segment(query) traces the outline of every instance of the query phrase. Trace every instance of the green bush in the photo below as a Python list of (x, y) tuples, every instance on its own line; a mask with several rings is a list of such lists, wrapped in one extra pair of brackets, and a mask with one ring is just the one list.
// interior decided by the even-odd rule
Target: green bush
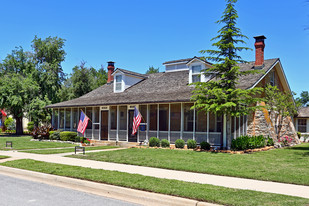
[(155, 137), (151, 137), (149, 140), (149, 146), (152, 147), (160, 147), (160, 140), (159, 139)]
[(195, 149), (197, 145), (196, 141), (192, 139), (188, 139), (190, 140), (187, 140), (187, 148), (190, 149)]
[(27, 127), (28, 131), (32, 132), (34, 128), (34, 122), (28, 122)]
[(80, 137), (80, 142), (83, 143), (85, 142), (83, 141), (87, 140), (83, 137)]
[(89, 142), (86, 138), (83, 143), (88, 144), (90, 144), (90, 140)]
[(298, 131), (297, 134), (298, 138), (301, 138), (301, 132)]
[(162, 139), (161, 142), (161, 147), (165, 148), (170, 146), (170, 144), (168, 140), (166, 139)]
[[(265, 147), (268, 142), (268, 141), (263, 135), (257, 136), (253, 136), (251, 137), (247, 135), (246, 136), (242, 136), (238, 137), (237, 138), (232, 140), (232, 142), (231, 146), (232, 150), (240, 150), (253, 149), (258, 148)], [(269, 142), (270, 144), (272, 143), (270, 142)], [(268, 140), (271, 141), (273, 140)]]
[(2, 128), (0, 128), (0, 133), (2, 133)]
[(175, 147), (178, 148), (184, 148), (185, 144), (185, 141), (181, 139), (177, 139), (175, 142)]
[(9, 117), (5, 119), (4, 123), (5, 127), (9, 130), (15, 130), (16, 126), (14, 119), (10, 117)]
[(269, 146), (274, 146), (274, 142), (273, 138), (268, 137), (267, 140), (267, 141), (266, 145)]
[(60, 132), (60, 140), (65, 141), (70, 141), (74, 142), (77, 135), (77, 134), (76, 132), (66, 131), (62, 131), (64, 132)]
[(211, 147), (209, 143), (204, 141), (200, 143), (200, 145), (201, 149), (206, 150), (210, 150), (210, 146)]
[(75, 142), (81, 142), (81, 137), (80, 136), (76, 136), (75, 138)]
[(49, 139), (52, 140), (60, 140), (60, 131), (50, 131), (49, 134)]

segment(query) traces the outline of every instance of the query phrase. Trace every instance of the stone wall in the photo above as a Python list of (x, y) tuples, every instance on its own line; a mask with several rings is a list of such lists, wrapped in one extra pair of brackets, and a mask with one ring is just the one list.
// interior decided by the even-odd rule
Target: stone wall
[[(247, 134), (252, 136), (254, 135), (256, 136), (261, 135), (268, 136), (272, 138), (277, 142), (278, 141), (276, 132), (275, 123), (275, 116), (273, 115), (270, 116), (268, 111), (264, 108), (261, 109), (256, 111), (248, 116), (248, 125)], [(295, 143), (299, 143), (299, 141), (293, 122), (292, 122), (290, 117), (286, 117), (283, 122), (283, 126), (280, 133), (280, 136), (288, 136), (293, 138), (293, 142)], [(266, 104), (262, 103), (259, 105), (263, 106)]]

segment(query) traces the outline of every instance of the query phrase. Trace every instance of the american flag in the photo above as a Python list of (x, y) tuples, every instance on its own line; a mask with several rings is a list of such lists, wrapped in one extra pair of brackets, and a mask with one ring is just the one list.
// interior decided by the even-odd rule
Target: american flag
[(134, 109), (133, 125), (132, 135), (135, 135), (137, 132), (137, 130), (141, 122), (142, 117), (140, 113), (136, 107)]
[(84, 134), (85, 131), (87, 127), (89, 118), (88, 117), (88, 116), (83, 113), (83, 112), (82, 110), (80, 117), (79, 123), (78, 126), (77, 131), (83, 134)]

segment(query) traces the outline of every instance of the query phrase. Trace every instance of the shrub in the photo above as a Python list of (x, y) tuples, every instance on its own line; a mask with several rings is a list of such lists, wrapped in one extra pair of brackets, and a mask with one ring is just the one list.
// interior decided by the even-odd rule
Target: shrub
[(272, 138), (268, 137), (267, 140), (267, 141), (266, 145), (269, 146), (274, 146), (274, 140)]
[(2, 133), (2, 128), (0, 128), (0, 133)]
[(84, 137), (80, 137), (80, 142), (83, 143), (84, 143), (85, 139)]
[(175, 142), (175, 147), (178, 148), (184, 148), (185, 144), (185, 141), (181, 139), (177, 139)]
[(210, 150), (210, 146), (211, 147), (209, 143), (204, 141), (200, 143), (200, 145), (201, 149), (206, 150)]
[(170, 146), (170, 144), (168, 140), (166, 139), (162, 139), (161, 142), (161, 147), (165, 148)]
[(47, 126), (39, 126), (41, 127), (34, 128), (32, 132), (30, 133), (33, 137), (35, 139), (49, 139), (49, 132), (54, 130), (52, 129), (54, 128)]
[(301, 138), (301, 132), (298, 131), (297, 134), (298, 138)]
[(86, 138), (83, 143), (88, 144), (90, 144), (90, 140), (89, 142)]
[(52, 140), (60, 140), (60, 131), (59, 130), (57, 131), (50, 131), (49, 134), (49, 139)]
[(159, 139), (155, 137), (151, 137), (149, 140), (149, 146), (152, 147), (160, 147), (160, 140)]
[(190, 140), (187, 140), (187, 148), (190, 149), (195, 149), (197, 145), (196, 141), (192, 139), (188, 139)]
[(60, 140), (65, 141), (72, 141), (74, 142), (75, 140), (75, 136), (76, 138), (77, 134), (76, 132), (66, 131), (62, 131), (64, 132), (60, 132)]
[(34, 127), (34, 122), (28, 122), (27, 127), (28, 131), (31, 131), (29, 132), (33, 131)]
[(80, 136), (76, 136), (75, 138), (75, 142), (81, 142), (81, 137)]
[(253, 136), (251, 137), (247, 135), (246, 136), (242, 136), (238, 137), (237, 138), (232, 140), (231, 149), (234, 150), (242, 150), (259, 148), (264, 147), (267, 143), (267, 141), (263, 135), (257, 136)]
[(9, 117), (5, 119), (4, 123), (5, 127), (9, 130), (15, 130), (16, 126), (14, 119), (10, 117)]

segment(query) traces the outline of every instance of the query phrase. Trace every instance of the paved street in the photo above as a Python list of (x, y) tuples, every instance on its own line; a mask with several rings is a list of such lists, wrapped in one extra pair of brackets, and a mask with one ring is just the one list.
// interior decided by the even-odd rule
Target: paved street
[(97, 206), (101, 205), (116, 206), (130, 206), (135, 204), (125, 202), (100, 196), (85, 193), (73, 190), (52, 186), (46, 184), (23, 180), (2, 175), (0, 175), (0, 206), (15, 206), (20, 205), (43, 206), (66, 206), (70, 205)]

